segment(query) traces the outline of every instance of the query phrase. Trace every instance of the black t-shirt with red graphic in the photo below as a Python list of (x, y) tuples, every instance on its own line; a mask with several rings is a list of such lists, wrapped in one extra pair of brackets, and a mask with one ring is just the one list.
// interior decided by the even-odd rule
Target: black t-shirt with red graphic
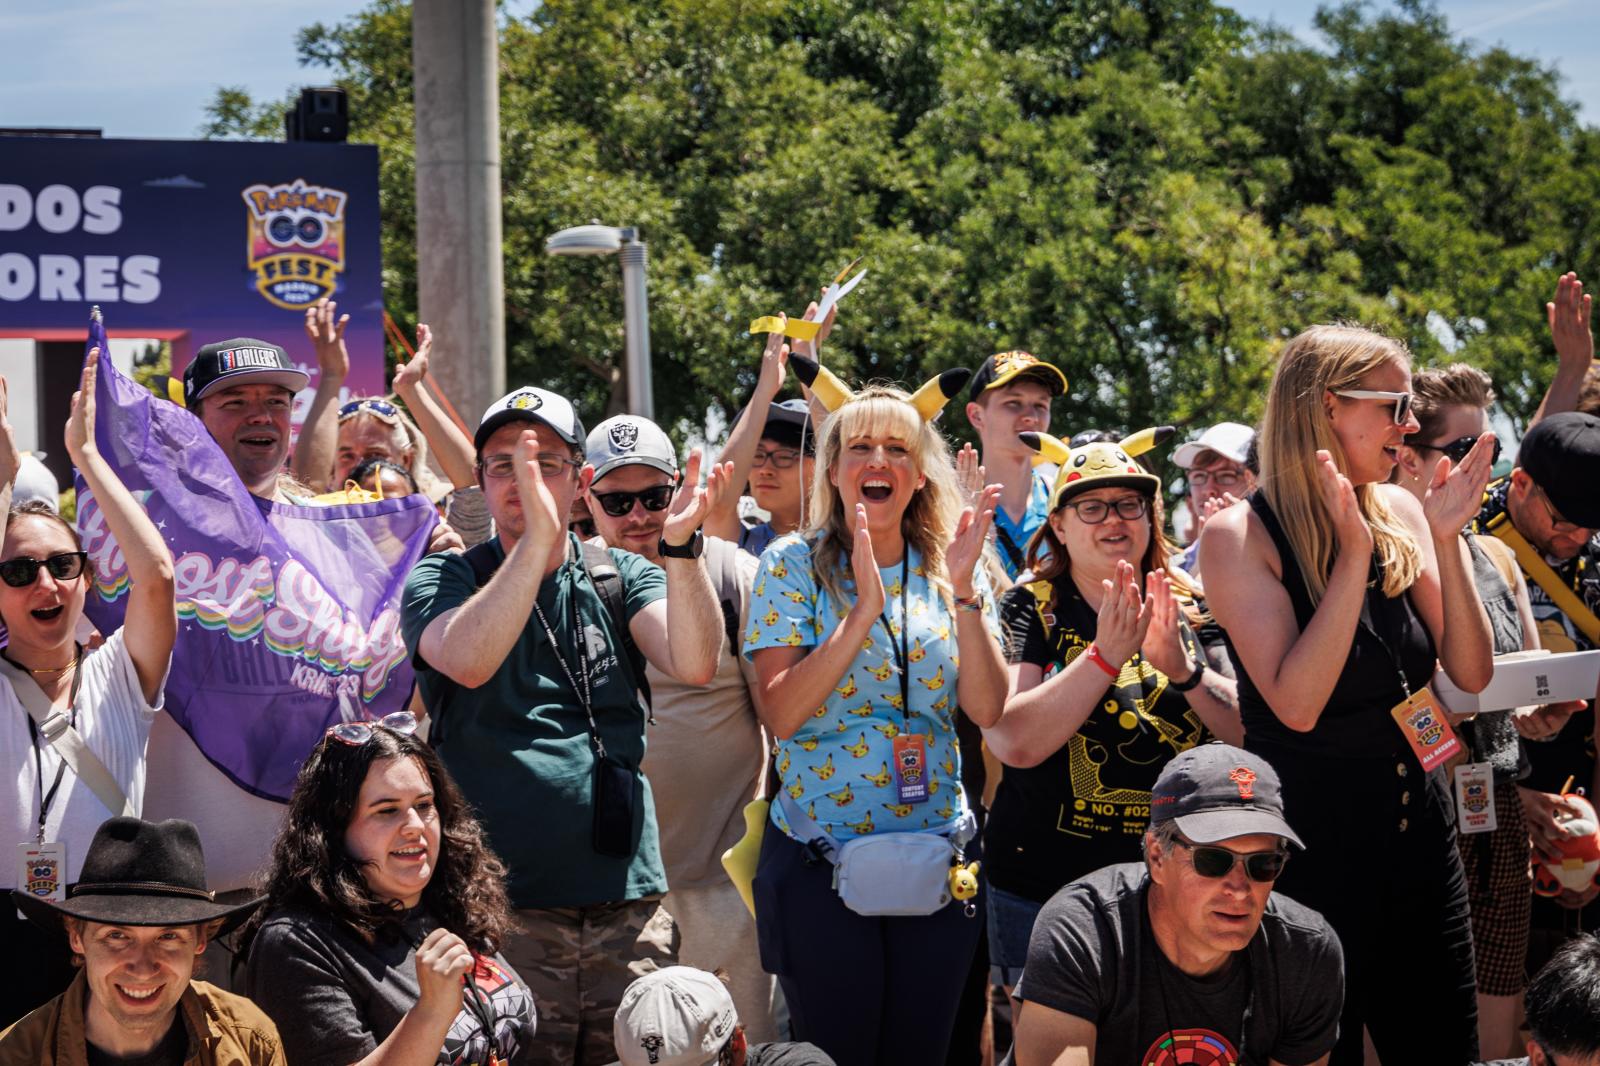
[(1033, 929), (1025, 969), (1015, 992), (1017, 998), (1094, 1022), (1097, 1028), (1095, 1062), (1104, 1066), (1138, 1063), (1157, 1066), (1283, 1063), (1292, 1066), (1314, 1062), (1333, 1048), (1342, 1004), (1342, 953), (1336, 935), (1319, 914), (1276, 892), (1270, 898), (1260, 927), (1245, 951), (1236, 953), (1220, 972), (1200, 979), (1186, 975), (1168, 961), (1155, 942), (1147, 910), (1148, 873), (1141, 862), (1107, 867), (1066, 886), (1045, 905)]

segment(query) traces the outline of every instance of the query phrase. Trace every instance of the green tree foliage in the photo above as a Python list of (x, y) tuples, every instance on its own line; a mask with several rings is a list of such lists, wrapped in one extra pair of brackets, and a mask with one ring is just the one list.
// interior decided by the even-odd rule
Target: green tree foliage
[[(1553, 71), (1502, 50), (1475, 51), (1452, 37), (1444, 16), (1420, 0), (1377, 15), (1355, 2), (1319, 12), (1320, 48), (1254, 25), (1209, 0), (546, 0), (524, 18), (505, 18), (500, 49), (509, 380), (542, 382), (578, 397), (591, 419), (619, 409), (622, 306), (615, 264), (544, 256), (549, 233), (594, 219), (639, 226), (650, 245), (651, 317), (657, 403), (664, 421), (700, 425), (708, 406), (734, 413), (752, 387), (762, 339), (744, 334), (749, 319), (782, 309), (794, 316), (842, 264), (862, 254), (872, 274), (850, 299), (823, 357), (848, 379), (914, 380), (1021, 346), (1066, 368), (1073, 390), (1056, 430), (1257, 417), (1277, 346), (1306, 324), (1340, 318), (1370, 323), (1405, 339), (1424, 363), (1460, 357), (1490, 370), (1512, 415), (1530, 414), (1554, 365), (1541, 308), (1559, 271), (1596, 262), (1600, 133), (1580, 125)], [(381, 145), (386, 300), (402, 323), (415, 320), (410, 7), (399, 0), (377, 0), (349, 22), (302, 31), (302, 60), (331, 67), (351, 97), (352, 139)], [(209, 109), (207, 136), (261, 135), (268, 111), (225, 89)]]

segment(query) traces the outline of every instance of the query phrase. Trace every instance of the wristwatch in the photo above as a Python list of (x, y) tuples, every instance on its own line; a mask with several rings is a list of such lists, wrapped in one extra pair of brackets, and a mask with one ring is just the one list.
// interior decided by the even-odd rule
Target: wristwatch
[(679, 546), (670, 545), (663, 537), (658, 543), (658, 552), (663, 558), (691, 559), (699, 559), (703, 553), (705, 544), (703, 533), (697, 529), (691, 538), (686, 544)]
[(1187, 692), (1199, 685), (1206, 668), (1206, 664), (1203, 659), (1197, 663), (1193, 672), (1188, 678), (1180, 682), (1169, 678), (1169, 687), (1176, 692)]

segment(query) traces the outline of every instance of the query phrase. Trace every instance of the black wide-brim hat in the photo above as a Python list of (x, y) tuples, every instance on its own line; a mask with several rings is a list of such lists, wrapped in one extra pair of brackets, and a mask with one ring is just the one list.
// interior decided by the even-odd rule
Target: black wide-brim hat
[(59, 903), (14, 889), (10, 895), (18, 910), (44, 928), (59, 931), (63, 914), (101, 924), (136, 926), (200, 925), (222, 920), (217, 936), (241, 924), (261, 902), (261, 898), (234, 905), (218, 903), (205, 885), (204, 857), (195, 825), (177, 818), (154, 824), (133, 817), (113, 817), (98, 827), (77, 882), (68, 887), (66, 900)]

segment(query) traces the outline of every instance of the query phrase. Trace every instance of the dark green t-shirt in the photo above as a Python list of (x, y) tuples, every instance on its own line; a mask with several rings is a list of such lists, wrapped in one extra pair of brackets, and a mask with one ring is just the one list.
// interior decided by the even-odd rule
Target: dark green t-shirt
[[(636, 768), (635, 848), (629, 859), (601, 855), (592, 848), (592, 783), (595, 760), (584, 710), (535, 613), (505, 623), (522, 627), (521, 635), (494, 677), (476, 689), (456, 685), (413, 654), (422, 697), (441, 732), (438, 753), (486, 828), (494, 851), (508, 864), (510, 901), (518, 908), (580, 906), (640, 898), (666, 890), (650, 785), (637, 768), (643, 759), (645, 714), (610, 614), (583, 570), (577, 538), (570, 537), (569, 560), (541, 584), (537, 601), (554, 631), (560, 652), (576, 677), (580, 662), (579, 635), (574, 632), (574, 596), (581, 621), (595, 721), (608, 755)], [(429, 622), (472, 597), (477, 587), (470, 564), (460, 555), (443, 553), (425, 557), (410, 573), (405, 588), (402, 625), (407, 646), (416, 649)], [(627, 619), (666, 594), (665, 575), (659, 567), (631, 552), (609, 549), (623, 579)]]

